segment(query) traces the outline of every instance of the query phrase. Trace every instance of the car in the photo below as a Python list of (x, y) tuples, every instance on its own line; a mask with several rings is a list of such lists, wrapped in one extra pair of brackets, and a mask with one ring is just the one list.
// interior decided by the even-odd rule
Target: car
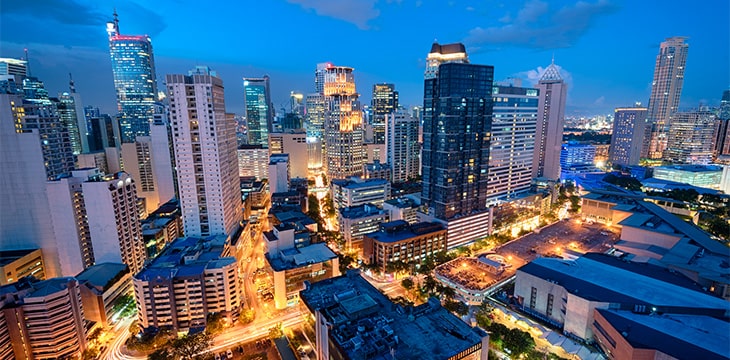
[(226, 351), (226, 357), (227, 359), (231, 359), (233, 358), (233, 354), (231, 350), (229, 349), (227, 350)]
[(220, 354), (216, 353), (214, 356), (214, 360), (221, 360), (221, 358)]

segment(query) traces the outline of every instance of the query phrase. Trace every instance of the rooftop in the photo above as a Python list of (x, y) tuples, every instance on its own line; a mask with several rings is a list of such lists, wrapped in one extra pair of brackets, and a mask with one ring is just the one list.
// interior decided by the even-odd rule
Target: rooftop
[(361, 277), (359, 271), (350, 271), (345, 275), (320, 281), (307, 287), (300, 295), (311, 312), (319, 311), (332, 325), (330, 332), (330, 339), (347, 358), (355, 360), (366, 359), (447, 359), (480, 343), (486, 333), (477, 328), (472, 328), (443, 308), (436, 299), (431, 299), (428, 303), (415, 307), (403, 307), (394, 304), (374, 287)]
[(0, 267), (5, 266), (21, 258), (30, 254), (35, 251), (41, 249), (22, 249), (20, 250), (4, 250), (0, 251)]
[(392, 243), (424, 235), (441, 231), (446, 231), (446, 228), (442, 224), (434, 222), (422, 222), (410, 225), (405, 220), (397, 220), (390, 222), (381, 224), (379, 231), (367, 234), (365, 236), (379, 242), (386, 243)]
[(350, 189), (354, 189), (372, 187), (380, 187), (386, 184), (389, 184), (389, 181), (385, 179), (374, 178), (368, 179), (362, 179), (358, 177), (353, 177), (349, 179), (335, 179), (331, 181), (332, 184), (341, 187)]
[(693, 165), (687, 164), (689, 165), (677, 165), (659, 166), (654, 168), (654, 171), (661, 170), (693, 172), (721, 172), (722, 170), (721, 166), (709, 165)]
[(418, 207), (418, 203), (417, 205), (416, 202), (409, 198), (405, 197), (398, 197), (400, 198), (391, 199), (384, 202), (384, 204), (387, 204), (395, 207), (402, 208), (413, 208)]
[(649, 349), (654, 349), (678, 359), (730, 359), (730, 323), (707, 316), (695, 315), (658, 314), (646, 315), (638, 314), (628, 311), (622, 311), (603, 309), (596, 309), (634, 348)]
[(519, 268), (517, 272), (524, 272), (542, 279), (548, 280), (565, 288), (568, 292), (592, 301), (626, 304), (647, 304), (659, 307), (704, 309), (721, 313), (730, 314), (730, 303), (703, 291), (701, 287), (685, 277), (660, 266), (644, 263), (628, 262), (608, 255), (596, 253), (589, 253), (574, 260), (567, 260), (551, 258), (538, 258)]
[(178, 238), (164, 248), (161, 254), (150, 263), (146, 265), (144, 269), (133, 277), (143, 280), (149, 280), (157, 277), (170, 278), (178, 276), (190, 276), (200, 274), (207, 268), (211, 268), (211, 266), (223, 266), (236, 261), (231, 257), (221, 257), (229, 237), (222, 235), (218, 235), (202, 238), (194, 237)]
[(346, 219), (354, 219), (361, 218), (369, 216), (382, 215), (387, 214), (387, 212), (379, 208), (373, 204), (364, 204), (358, 206), (346, 207), (339, 210), (341, 216)]
[(443, 44), (443, 45), (434, 42), (429, 53), (451, 54), (460, 53), (466, 53), (466, 50), (464, 44), (460, 43)]
[(329, 249), (325, 243), (316, 243), (310, 245), (297, 248), (292, 248), (284, 250), (276, 257), (272, 256), (267, 252), (266, 257), (274, 271), (282, 271), (324, 262), (337, 258), (337, 255)]
[(129, 272), (129, 269), (127, 265), (122, 263), (99, 263), (101, 264), (96, 264), (84, 270), (76, 276), (80, 283), (84, 283), (88, 286), (103, 290), (107, 289)]

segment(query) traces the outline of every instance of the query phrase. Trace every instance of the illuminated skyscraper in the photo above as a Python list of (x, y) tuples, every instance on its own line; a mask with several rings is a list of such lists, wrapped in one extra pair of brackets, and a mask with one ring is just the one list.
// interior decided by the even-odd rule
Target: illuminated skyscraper
[(119, 29), (119, 22), (115, 11), (113, 21), (107, 23), (111, 59), (114, 81), (117, 97), (118, 110), (120, 114), (120, 122), (122, 142), (134, 142), (136, 136), (149, 136), (149, 124), (153, 121), (154, 108), (157, 92), (154, 58), (151, 40), (147, 35), (121, 35)]
[(538, 117), (536, 130), (535, 145), (533, 160), (533, 177), (544, 177), (549, 179), (556, 180), (560, 178), (560, 156), (564, 125), (564, 116), (567, 93), (567, 87), (559, 73), (559, 68), (552, 62), (542, 75), (536, 86), (539, 91)]
[(324, 73), (325, 119), (324, 137), (327, 174), (329, 179), (343, 179), (361, 174), (363, 167), (363, 139), (362, 114), (355, 87), (353, 68), (329, 64)]
[(370, 123), (373, 128), (373, 141), (377, 144), (384, 144), (385, 140), (386, 124), (385, 115), (393, 113), (398, 107), (398, 93), (395, 89), (395, 85), (384, 83), (382, 84), (374, 84), (373, 87), (371, 107), (372, 115)]
[(641, 156), (641, 152), (647, 128), (648, 128), (646, 120), (647, 112), (646, 108), (637, 106), (630, 108), (616, 108), (614, 115), (613, 128), (609, 153), (609, 163), (613, 165), (619, 165), (623, 166), (638, 165)]
[(651, 93), (648, 106), (648, 122), (652, 125), (651, 132), (647, 133), (642, 156), (651, 159), (661, 159), (667, 146), (667, 135), (672, 116), (678, 109), (682, 89), (689, 44), (684, 43), (685, 37), (671, 37), (662, 42), (656, 60)]
[(689, 112), (679, 112), (672, 114), (669, 130), (667, 136), (667, 146), (664, 152), (664, 159), (672, 163), (705, 165), (711, 163), (712, 159), (713, 141), (713, 137), (715, 130), (716, 115), (710, 111), (700, 110)]
[(261, 145), (268, 146), (268, 135), (273, 129), (273, 109), (270, 96), (270, 82), (269, 78), (266, 74), (263, 78), (244, 78), (243, 82), (245, 102), (245, 115), (248, 127), (248, 143), (252, 145)]
[(224, 88), (222, 80), (207, 67), (198, 67), (187, 75), (170, 74), (166, 76), (167, 89), (171, 107), (170, 118), (172, 127), (175, 159), (177, 170), (178, 186), (185, 236), (232, 235), (242, 218), (242, 210), (236, 146), (236, 124), (232, 114), (225, 114)]
[(425, 79), (432, 79), (437, 77), (440, 65), (446, 63), (469, 63), (468, 57), (464, 45), (461, 43), (454, 43), (441, 45), (437, 43), (433, 43), (426, 61)]

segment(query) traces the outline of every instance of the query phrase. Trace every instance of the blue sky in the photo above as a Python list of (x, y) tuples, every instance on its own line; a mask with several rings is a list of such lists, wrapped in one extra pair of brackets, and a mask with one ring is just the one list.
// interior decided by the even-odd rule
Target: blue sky
[(522, 78), (524, 86), (533, 81), (554, 56), (569, 84), (567, 115), (607, 113), (617, 106), (648, 101), (655, 59), (660, 42), (671, 36), (687, 36), (690, 45), (681, 108), (718, 104), (722, 91), (730, 87), (730, 6), (727, 0), (707, 0), (694, 5), (680, 0), (631, 1), (627, 0), (546, 1), (534, 0), (467, 1), (405, 0), (265, 0), (211, 1), (163, 0), (152, 1), (92, 0), (2, 0), (0, 7), (0, 57), (22, 57), (24, 47), (29, 49), (32, 74), (44, 80), (50, 93), (65, 91), (70, 71), (86, 104), (96, 105), (108, 112), (114, 112), (115, 99), (105, 26), (116, 6), (122, 34), (147, 34), (152, 37), (159, 81), (168, 73), (183, 73), (197, 65), (208, 65), (222, 76), (226, 90), (227, 111), (241, 114), (243, 110), (242, 77), (271, 76), (272, 97), (277, 109), (286, 102), (290, 91), (313, 92), (313, 70), (319, 61), (355, 67), (356, 84), (364, 103), (369, 102), (373, 82), (394, 82), (405, 105), (422, 105), (424, 59), (434, 39), (442, 43), (465, 42), (472, 63), (495, 65), (495, 79)]

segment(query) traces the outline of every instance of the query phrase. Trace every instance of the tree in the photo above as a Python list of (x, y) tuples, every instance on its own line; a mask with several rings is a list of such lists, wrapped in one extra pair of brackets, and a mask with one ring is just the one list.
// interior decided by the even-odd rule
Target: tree
[(504, 346), (512, 351), (512, 355), (516, 356), (531, 351), (535, 346), (534, 340), (530, 334), (515, 328), (510, 330), (505, 334), (504, 333), (503, 344)]
[(148, 355), (147, 359), (150, 360), (163, 360), (176, 359), (176, 355), (172, 353), (167, 348), (163, 348), (155, 351)]
[(172, 353), (180, 359), (200, 359), (204, 356), (197, 355), (207, 350), (212, 344), (212, 338), (208, 333), (204, 332), (194, 334), (188, 334), (173, 341), (171, 345)]
[(99, 350), (95, 347), (90, 347), (86, 349), (85, 349), (82, 354), (82, 359), (85, 360), (91, 360), (96, 359), (99, 355)]
[(245, 309), (241, 311), (239, 315), (239, 322), (242, 324), (246, 324), (250, 323), (254, 320), (255, 316), (255, 311), (252, 309)]
[(581, 200), (579, 196), (575, 195), (571, 195), (569, 198), (571, 205), (570, 211), (574, 213), (577, 213), (580, 209), (580, 204)]
[(447, 300), (444, 304), (444, 308), (445, 308), (451, 312), (455, 313), (462, 316), (468, 314), (468, 306), (462, 302), (461, 301)]
[(223, 316), (219, 313), (210, 313), (207, 318), (206, 331), (212, 336), (220, 334), (224, 329), (225, 325)]
[(410, 290), (413, 288), (414, 284), (413, 280), (410, 278), (406, 278), (401, 281), (401, 284), (405, 289)]
[(282, 330), (281, 323), (278, 323), (278, 324), (274, 326), (269, 329), (269, 338), (273, 340), (276, 339), (280, 338), (284, 335)]
[(423, 289), (425, 293), (431, 293), (435, 290), (438, 285), (437, 281), (430, 275), (427, 275), (424, 280)]

